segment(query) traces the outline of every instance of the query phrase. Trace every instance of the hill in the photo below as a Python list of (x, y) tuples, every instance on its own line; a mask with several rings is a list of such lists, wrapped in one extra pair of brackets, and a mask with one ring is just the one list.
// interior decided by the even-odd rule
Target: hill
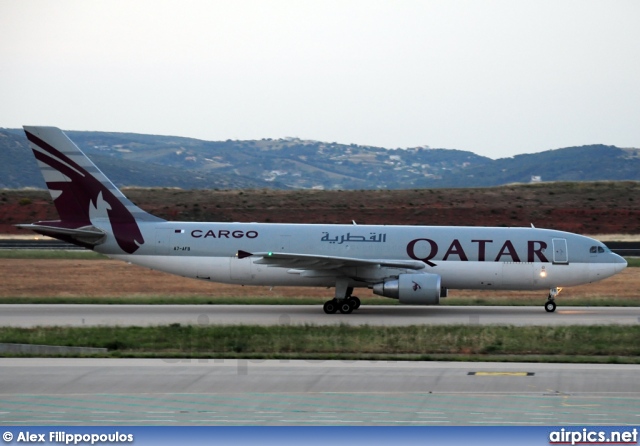
[[(283, 184), (264, 181), (231, 173), (221, 172), (212, 173), (195, 168), (164, 162), (162, 155), (169, 150), (178, 147), (188, 146), (184, 138), (164, 137), (118, 133), (78, 132), (66, 132), (74, 141), (114, 183), (123, 186), (154, 187), (176, 187), (188, 189), (233, 189), (270, 187), (287, 188)], [(23, 188), (28, 187), (45, 188), (46, 186), (28, 146), (28, 142), (22, 130), (14, 129), (0, 129), (0, 188)]]
[[(528, 184), (533, 176), (542, 177), (542, 181), (640, 180), (640, 150), (601, 145), (573, 147), (494, 160), (465, 151), (422, 147), (405, 149), (394, 149), (303, 140), (295, 138), (242, 141), (206, 141), (179, 137), (120, 133), (67, 131), (69, 135), (117, 185), (145, 187), (179, 187), (185, 189), (243, 189), (250, 188), (339, 190), (368, 189), (393, 189), (494, 186), (516, 182)], [(0, 188), (44, 187), (44, 183), (28, 150), (24, 133), (18, 129), (0, 129)]]

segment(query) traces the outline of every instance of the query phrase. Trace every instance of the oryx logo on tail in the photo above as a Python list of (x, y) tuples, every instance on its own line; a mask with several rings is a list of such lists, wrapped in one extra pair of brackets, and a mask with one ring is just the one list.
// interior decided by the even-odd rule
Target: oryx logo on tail
[(41, 170), (61, 219), (60, 224), (67, 228), (80, 228), (95, 225), (91, 218), (101, 214), (108, 219), (118, 245), (126, 253), (134, 253), (145, 241), (136, 220), (130, 209), (139, 211), (148, 215), (131, 203), (69, 139), (58, 129), (48, 127), (26, 128), (25, 131), (36, 159), (41, 162)]

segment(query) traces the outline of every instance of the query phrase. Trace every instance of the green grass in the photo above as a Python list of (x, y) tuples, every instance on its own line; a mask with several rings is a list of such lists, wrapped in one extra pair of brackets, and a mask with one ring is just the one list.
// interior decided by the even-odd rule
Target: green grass
[(168, 326), (144, 327), (72, 327), (0, 328), (0, 343), (15, 343), (72, 346), (100, 347), (109, 349), (108, 357), (224, 358), (287, 359), (341, 359), (406, 360), (443, 359), (450, 360), (533, 361), (640, 363), (640, 326), (574, 326), (552, 327), (475, 326), (471, 325), (388, 327), (354, 326), (297, 326), (285, 325), (269, 327), (239, 325), (231, 326), (187, 326), (173, 324)]
[(88, 250), (60, 250), (18, 249), (0, 249), (0, 259), (68, 259), (73, 260), (82, 259), (86, 260), (103, 259), (107, 259), (107, 257), (101, 254)]
[(628, 267), (640, 267), (640, 257), (625, 257), (625, 259), (628, 263)]

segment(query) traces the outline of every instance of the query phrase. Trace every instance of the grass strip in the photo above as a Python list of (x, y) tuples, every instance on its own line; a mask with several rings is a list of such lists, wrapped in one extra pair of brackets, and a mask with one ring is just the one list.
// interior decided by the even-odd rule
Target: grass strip
[(108, 357), (220, 358), (287, 359), (336, 359), (411, 360), (440, 359), (453, 360), (536, 361), (640, 363), (640, 326), (575, 326), (553, 327), (475, 326), (469, 325), (431, 326), (426, 325), (402, 327), (284, 325), (267, 327), (242, 325), (226, 326), (200, 326), (174, 324), (167, 326), (141, 327), (46, 327), (26, 328), (0, 327), (0, 343), (6, 343), (98, 347), (109, 348)]
[(640, 257), (625, 257), (626, 262), (627, 260), (628, 266), (629, 267), (640, 267)]
[(0, 259), (37, 259), (48, 260), (52, 259), (73, 260), (102, 260), (107, 259), (107, 257), (94, 251), (86, 250), (65, 250), (53, 249), (49, 250), (39, 249), (0, 249)]

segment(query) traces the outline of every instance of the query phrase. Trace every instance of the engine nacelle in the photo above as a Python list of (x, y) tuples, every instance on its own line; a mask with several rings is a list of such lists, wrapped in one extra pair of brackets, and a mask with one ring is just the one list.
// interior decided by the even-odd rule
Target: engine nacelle
[(414, 305), (435, 305), (439, 304), (442, 290), (441, 287), (441, 279), (440, 275), (434, 274), (400, 274), (398, 278), (381, 283), (375, 284), (373, 288), (373, 293), (379, 295), (392, 298), (399, 299), (400, 303)]

